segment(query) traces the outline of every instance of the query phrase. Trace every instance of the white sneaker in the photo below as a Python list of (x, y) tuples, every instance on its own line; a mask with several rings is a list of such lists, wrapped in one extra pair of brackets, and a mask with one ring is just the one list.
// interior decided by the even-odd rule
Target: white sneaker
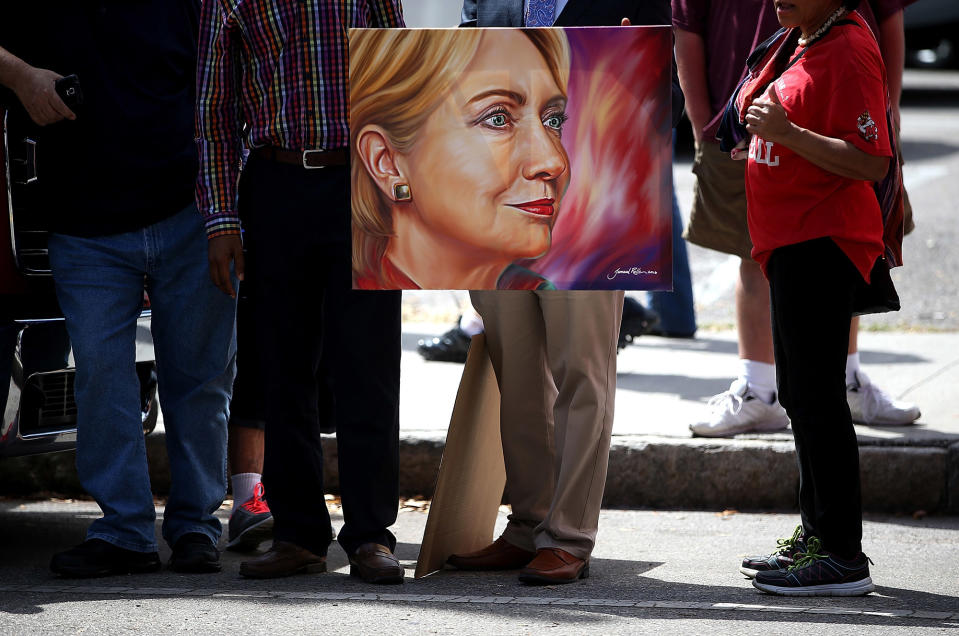
[(785, 411), (778, 401), (774, 400), (772, 404), (768, 404), (751, 391), (746, 381), (740, 378), (732, 382), (729, 390), (712, 397), (707, 404), (710, 410), (710, 416), (706, 420), (690, 424), (689, 428), (695, 436), (710, 437), (726, 437), (746, 432), (769, 432), (782, 430), (788, 427), (789, 421)]
[(847, 386), (847, 399), (853, 422), (870, 425), (886, 425), (895, 426), (911, 424), (920, 417), (921, 413), (917, 405), (906, 402), (895, 400), (872, 382), (864, 372), (857, 370), (855, 376), (855, 383)]

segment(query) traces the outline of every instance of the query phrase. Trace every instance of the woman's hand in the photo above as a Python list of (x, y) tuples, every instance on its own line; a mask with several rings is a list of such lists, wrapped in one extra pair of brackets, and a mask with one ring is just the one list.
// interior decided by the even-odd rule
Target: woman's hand
[(730, 155), (731, 159), (736, 160), (746, 160), (748, 155), (748, 150), (751, 138), (746, 138), (737, 143), (737, 145), (731, 150)]
[(794, 125), (790, 122), (780, 101), (774, 84), (768, 92), (769, 98), (761, 97), (753, 101), (747, 110), (745, 121), (747, 131), (764, 139), (776, 143), (784, 143), (795, 130)]
[(789, 122), (774, 85), (767, 98), (756, 99), (749, 108), (745, 119), (747, 131), (761, 137), (764, 141), (780, 144), (824, 170), (848, 178), (870, 181), (876, 181), (885, 177), (890, 159), (864, 152), (848, 141), (838, 138), (828, 137)]

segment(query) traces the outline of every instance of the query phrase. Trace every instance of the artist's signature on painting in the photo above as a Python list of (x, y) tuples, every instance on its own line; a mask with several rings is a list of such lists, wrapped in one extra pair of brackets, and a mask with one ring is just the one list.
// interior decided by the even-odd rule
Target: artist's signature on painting
[(612, 280), (621, 275), (641, 276), (648, 275), (656, 275), (659, 273), (654, 270), (647, 270), (640, 267), (633, 267), (631, 268), (618, 268), (607, 275), (607, 280)]

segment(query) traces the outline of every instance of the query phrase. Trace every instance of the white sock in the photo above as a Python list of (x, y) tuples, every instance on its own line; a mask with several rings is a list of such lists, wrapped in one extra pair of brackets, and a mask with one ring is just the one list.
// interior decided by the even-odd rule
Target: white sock
[(772, 404), (776, 390), (776, 374), (775, 365), (746, 359), (740, 359), (740, 378), (745, 379), (753, 393), (762, 400), (768, 404)]
[(468, 310), (461, 316), (459, 326), (471, 338), (476, 335), (484, 332), (485, 328), (482, 319), (476, 311), (470, 306)]
[(252, 498), (256, 484), (261, 481), (261, 474), (255, 473), (239, 473), (231, 476), (231, 482), (233, 494), (233, 509), (237, 508)]
[(858, 351), (856, 353), (848, 354), (846, 364), (845, 371), (846, 383), (847, 387), (856, 385), (857, 383), (856, 373), (860, 370), (860, 359)]

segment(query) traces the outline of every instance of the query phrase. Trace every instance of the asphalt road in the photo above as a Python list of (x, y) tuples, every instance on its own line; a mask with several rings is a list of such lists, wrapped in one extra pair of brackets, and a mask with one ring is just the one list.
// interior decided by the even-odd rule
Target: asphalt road
[[(878, 591), (865, 598), (828, 599), (772, 597), (758, 592), (737, 572), (740, 559), (748, 553), (770, 551), (776, 537), (786, 535), (798, 521), (795, 515), (694, 512), (604, 511), (589, 579), (568, 586), (528, 587), (517, 582), (515, 572), (491, 573), (442, 572), (398, 586), (371, 586), (349, 576), (345, 555), (335, 545), (330, 552), (331, 573), (257, 582), (238, 577), (239, 555), (224, 553), (224, 572), (214, 575), (181, 575), (164, 570), (156, 574), (87, 580), (55, 579), (46, 568), (51, 554), (82, 540), (86, 525), (99, 513), (91, 502), (31, 502), (0, 500), (0, 630), (3, 634), (69, 632), (213, 632), (235, 634), (274, 632), (518, 634), (547, 630), (551, 633), (754, 633), (758, 630), (804, 634), (835, 633), (890, 633), (959, 629), (959, 517), (866, 517), (864, 549), (875, 563), (871, 571)], [(411, 576), (427, 514), (405, 506), (394, 529), (398, 539), (397, 553)], [(341, 513), (334, 511), (334, 525), (342, 524)], [(170, 551), (163, 545), (161, 556), (165, 561)], [(506, 522), (501, 513), (497, 533)]]

